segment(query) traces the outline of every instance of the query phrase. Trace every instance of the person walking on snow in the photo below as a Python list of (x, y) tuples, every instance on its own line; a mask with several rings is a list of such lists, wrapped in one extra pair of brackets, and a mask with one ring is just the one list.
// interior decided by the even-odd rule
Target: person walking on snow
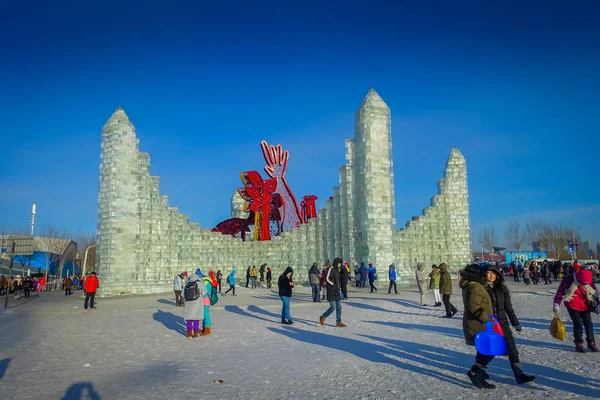
[(314, 263), (309, 271), (309, 280), (312, 290), (312, 294), (313, 302), (321, 301), (320, 299), (320, 295), (321, 281), (320, 274), (317, 263)]
[(341, 266), (340, 271), (340, 281), (341, 299), (345, 301), (348, 297), (347, 292), (347, 286), (349, 278), (350, 269), (348, 263), (346, 263)]
[(363, 262), (361, 262), (361, 266), (359, 267), (360, 281), (360, 288), (365, 288), (366, 284), (367, 274), (367, 269)]
[(267, 287), (268, 288), (272, 288), (272, 269), (269, 267), (267, 267), (266, 277)]
[(425, 298), (427, 289), (427, 279), (429, 275), (425, 269), (425, 264), (421, 262), (417, 262), (417, 267), (415, 271), (415, 275), (420, 295), (420, 302), (422, 306), (426, 306), (425, 302)]
[(489, 265), (481, 269), (481, 274), (485, 282), (485, 288), (492, 302), (493, 314), (501, 325), (507, 347), (507, 354), (516, 380), (518, 384), (523, 384), (535, 380), (534, 376), (526, 375), (523, 371), (515, 341), (512, 331), (509, 325), (509, 321), (518, 333), (522, 330), (513, 308), (509, 290), (504, 282), (504, 278), (499, 270), (493, 266)]
[(440, 271), (434, 263), (431, 267), (431, 272), (429, 275), (429, 287), (433, 292), (433, 301), (435, 302), (434, 307), (442, 307), (442, 297), (440, 294)]
[(231, 291), (233, 291), (232, 295), (235, 296), (235, 276), (236, 270), (234, 269), (228, 276), (226, 281), (230, 286), (230, 287), (224, 294), (223, 292), (223, 296), (225, 296)]
[(95, 271), (92, 271), (90, 275), (86, 279), (84, 285), (84, 289), (86, 294), (84, 304), (84, 309), (87, 309), (89, 304), (89, 307), (94, 309), (96, 308), (95, 303), (95, 297), (97, 289), (99, 286), (99, 281)]
[(267, 265), (266, 263), (261, 265), (259, 270), (260, 276), (260, 282), (264, 282), (264, 278), (266, 266)]
[(179, 273), (181, 274), (176, 275), (175, 280), (174, 278), (173, 288), (175, 296), (176, 307), (183, 306), (184, 306), (183, 297), (182, 299), (183, 281), (184, 273)]
[(574, 340), (576, 347), (576, 351), (581, 353), (585, 352), (583, 345), (583, 331), (585, 328), (588, 349), (594, 352), (598, 352), (595, 342), (593, 324), (591, 318), (591, 312), (599, 313), (600, 309), (599, 293), (596, 288), (593, 282), (593, 275), (591, 271), (583, 269), (573, 274), (569, 275), (564, 278), (559, 287), (554, 298), (553, 312), (558, 315), (560, 304), (564, 300), (566, 308), (573, 323)]
[(70, 276), (67, 276), (63, 282), (63, 288), (65, 291), (65, 296), (70, 296), (72, 293), (73, 283), (74, 285), (72, 278), (71, 280)]
[(459, 311), (451, 304), (450, 300), (452, 293), (452, 280), (447, 267), (446, 263), (442, 263), (439, 265), (440, 273), (440, 291), (442, 295), (442, 300), (444, 304), (446, 312), (445, 318), (451, 318)]
[(374, 284), (374, 282), (376, 279), (376, 269), (373, 264), (374, 263), (369, 263), (369, 268), (367, 269), (367, 273), (369, 281), (371, 291), (370, 292), (372, 293), (377, 291), (377, 289)]
[(394, 289), (395, 294), (398, 294), (396, 280), (397, 276), (396, 275), (396, 269), (394, 265), (395, 264), (391, 264), (388, 271), (389, 281), (388, 295), (391, 294), (392, 286)]
[(282, 308), (281, 323), (289, 325), (294, 324), (291, 318), (290, 307), (291, 300), (294, 283), (292, 278), (293, 274), (293, 270), (289, 265), (280, 276), (278, 280), (279, 295), (282, 302)]
[(184, 319), (186, 321), (187, 333), (187, 338), (197, 338), (200, 333), (200, 322), (204, 317), (204, 310), (203, 303), (207, 293), (206, 287), (202, 279), (197, 274), (192, 274), (188, 280), (183, 291), (185, 300)]
[(247, 289), (250, 282), (250, 276), (251, 266), (248, 266), (246, 272), (246, 284), (245, 286)]
[[(33, 287), (33, 284), (30, 276), (27, 276), (24, 281), (23, 283), (23, 287), (24, 299), (28, 299), (30, 298), (30, 294)], [(0, 287), (2, 284), (1, 279), (0, 281)]]
[[(480, 273), (480, 268), (478, 264), (473, 264), (466, 267), (462, 272), (462, 279), (459, 286), (462, 290), (462, 295), (464, 307), (463, 320), (463, 331), (466, 344), (470, 346), (475, 346), (475, 336), (479, 333), (485, 330), (485, 322), (492, 322), (493, 307), (492, 302), (484, 286), (485, 282)], [(475, 363), (467, 373), (467, 375), (476, 388), (495, 389), (495, 385), (488, 382), (489, 376), (486, 371), (488, 365), (495, 357), (482, 354), (477, 351), (475, 361)]]
[(336, 327), (346, 327), (346, 325), (342, 323), (342, 305), (340, 299), (340, 273), (339, 271), (342, 266), (342, 262), (341, 258), (335, 258), (333, 264), (328, 267), (326, 274), (326, 280), (327, 284), (326, 288), (327, 296), (330, 306), (321, 316), (319, 320), (320, 325), (323, 326), (327, 317), (332, 314), (335, 309), (336, 313)]
[(218, 269), (216, 274), (216, 278), (218, 289), (218, 293), (221, 293), (222, 291), (222, 273), (220, 269)]

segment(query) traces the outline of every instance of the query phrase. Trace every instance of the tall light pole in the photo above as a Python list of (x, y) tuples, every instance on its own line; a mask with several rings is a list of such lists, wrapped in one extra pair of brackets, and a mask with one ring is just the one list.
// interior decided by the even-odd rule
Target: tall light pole
[(93, 247), (96, 247), (95, 243), (94, 245), (91, 245), (86, 248), (84, 254), (84, 259), (82, 273), (82, 277), (80, 278), (84, 279), (85, 277), (86, 267), (88, 250)]
[(36, 204), (33, 204), (32, 209), (31, 221), (30, 226), (31, 224), (31, 236), (35, 235), (34, 234), (35, 221), (36, 211)]
[[(572, 253), (571, 254), (571, 259), (574, 260), (577, 250), (577, 246), (575, 246), (575, 232), (583, 228), (581, 227), (574, 229), (566, 232), (568, 236), (570, 233), (570, 238), (575, 248), (574, 252)], [(574, 254), (575, 252), (575, 256)]]

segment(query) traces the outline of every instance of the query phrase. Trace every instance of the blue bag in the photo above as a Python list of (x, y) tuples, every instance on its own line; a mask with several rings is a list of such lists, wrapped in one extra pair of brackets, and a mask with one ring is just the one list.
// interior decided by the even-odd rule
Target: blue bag
[(501, 356), (506, 354), (507, 349), (504, 337), (497, 332), (493, 327), (499, 323), (493, 316), (489, 316), (493, 319), (493, 322), (485, 322), (485, 331), (478, 333), (475, 337), (475, 346), (478, 352), (484, 355), (491, 356)]

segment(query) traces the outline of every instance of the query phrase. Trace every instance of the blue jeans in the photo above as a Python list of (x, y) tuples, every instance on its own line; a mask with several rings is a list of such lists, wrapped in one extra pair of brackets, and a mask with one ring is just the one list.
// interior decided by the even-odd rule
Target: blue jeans
[(330, 305), (329, 309), (321, 316), (324, 318), (326, 318), (332, 314), (335, 308), (336, 314), (336, 323), (341, 323), (342, 305), (340, 301), (329, 301)]
[(311, 284), (312, 290), (312, 294), (313, 302), (315, 302), (319, 301), (320, 289), (320, 284)]
[(290, 310), (290, 306), (291, 298), (286, 296), (280, 296), (280, 298), (283, 304), (282, 309), (282, 321), (287, 321), (291, 320)]

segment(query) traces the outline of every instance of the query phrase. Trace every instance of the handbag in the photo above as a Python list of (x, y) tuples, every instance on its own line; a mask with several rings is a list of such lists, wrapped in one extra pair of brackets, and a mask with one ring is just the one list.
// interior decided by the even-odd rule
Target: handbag
[[(493, 321), (485, 323), (485, 330), (476, 334), (475, 339), (475, 346), (478, 352), (484, 355), (491, 356), (501, 356), (506, 354), (507, 349), (506, 342), (503, 336), (503, 332), (497, 319), (489, 314)], [(498, 329), (499, 329), (502, 334), (498, 333)], [(496, 324), (499, 327), (495, 328)]]
[(558, 340), (565, 341), (566, 339), (566, 328), (564, 324), (560, 319), (558, 313), (555, 313), (555, 315), (550, 325), (550, 332), (551, 336)]

